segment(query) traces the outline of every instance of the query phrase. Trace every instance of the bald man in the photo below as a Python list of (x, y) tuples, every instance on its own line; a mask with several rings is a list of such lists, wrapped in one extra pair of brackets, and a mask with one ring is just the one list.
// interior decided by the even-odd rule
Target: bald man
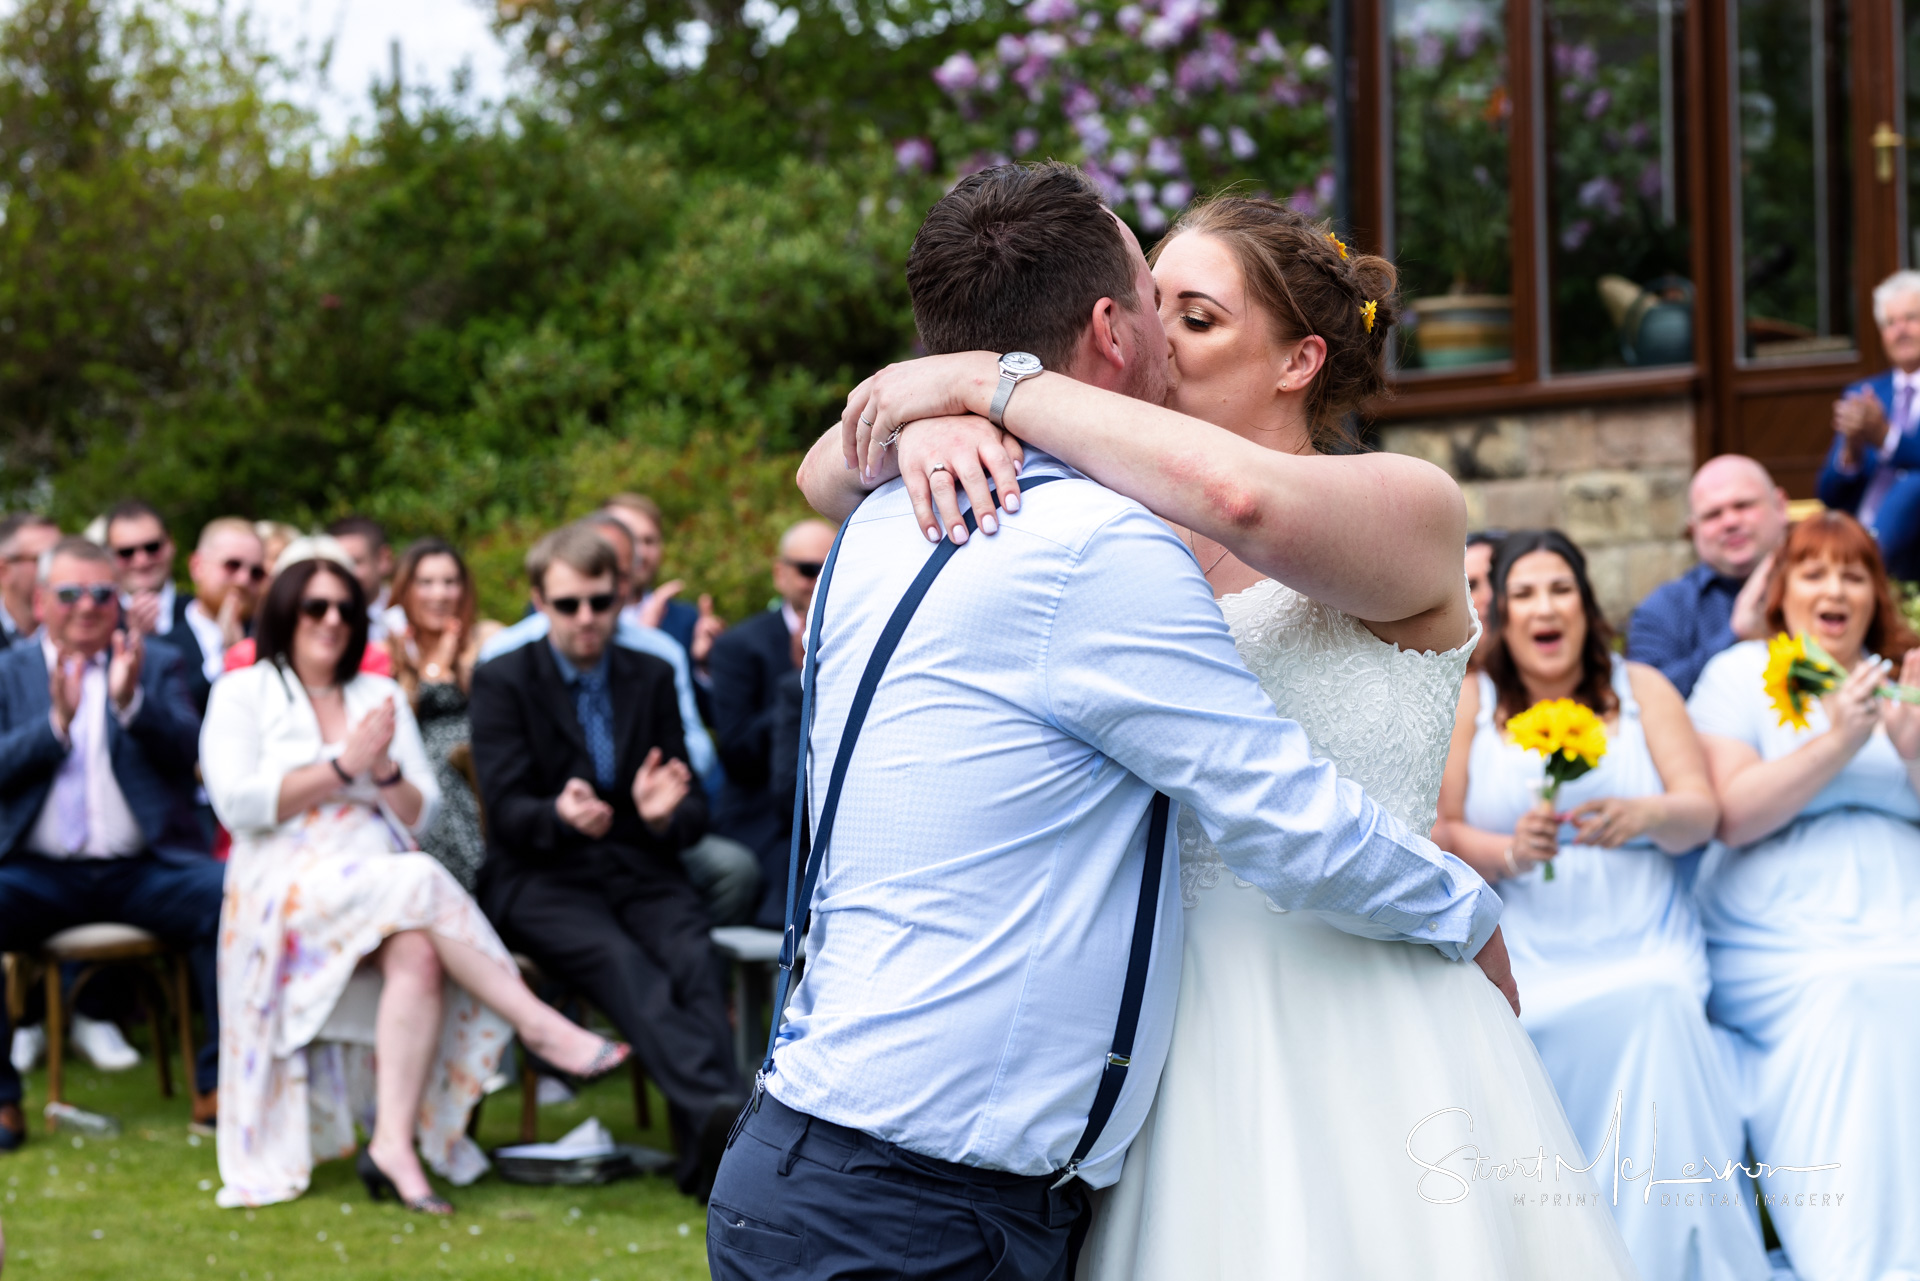
[(771, 776), (781, 679), (794, 670), (794, 638), (804, 625), (817, 579), (835, 537), (834, 527), (818, 520), (805, 520), (789, 528), (781, 538), (771, 572), (779, 603), (735, 626), (715, 640), (709, 657), (715, 737), (727, 779), (713, 813), (713, 830), (751, 847), (761, 859), (765, 889), (756, 923), (779, 929), (786, 888), (788, 847), (791, 822), (792, 782)]
[(1762, 465), (1747, 456), (1725, 455), (1708, 460), (1695, 474), (1689, 489), (1689, 533), (1700, 563), (1684, 575), (1655, 589), (1634, 613), (1628, 632), (1628, 658), (1661, 669), (1685, 698), (1709, 659), (1738, 641), (1765, 637), (1764, 603), (1772, 553), (1783, 541), (1788, 523), (1786, 495)]

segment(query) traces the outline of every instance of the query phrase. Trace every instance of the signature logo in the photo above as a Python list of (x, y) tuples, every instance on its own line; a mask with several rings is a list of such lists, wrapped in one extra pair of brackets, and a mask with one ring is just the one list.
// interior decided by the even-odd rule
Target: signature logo
[(1560, 1154), (1549, 1155), (1543, 1147), (1530, 1156), (1501, 1160), (1475, 1143), (1464, 1143), (1429, 1159), (1415, 1149), (1423, 1130), (1450, 1115), (1464, 1116), (1469, 1134), (1475, 1129), (1471, 1112), (1461, 1107), (1442, 1108), (1423, 1118), (1409, 1130), (1406, 1141), (1407, 1157), (1423, 1171), (1416, 1177), (1415, 1192), (1430, 1204), (1457, 1204), (1465, 1200), (1477, 1182), (1529, 1179), (1544, 1185), (1550, 1170), (1556, 1184), (1563, 1174), (1589, 1174), (1612, 1149), (1612, 1204), (1620, 1204), (1621, 1184), (1645, 1180), (1642, 1203), (1651, 1204), (1655, 1187), (1675, 1185), (1705, 1185), (1732, 1180), (1736, 1171), (1747, 1178), (1766, 1178), (1781, 1174), (1807, 1174), (1840, 1169), (1840, 1162), (1804, 1166), (1772, 1165), (1760, 1161), (1751, 1169), (1735, 1158), (1718, 1163), (1706, 1158), (1685, 1163), (1678, 1176), (1655, 1178), (1659, 1157), (1657, 1104), (1652, 1105), (1653, 1139), (1645, 1167), (1636, 1171), (1635, 1158), (1624, 1154), (1620, 1148), (1624, 1101), (1624, 1091), (1618, 1092), (1610, 1123), (1595, 1159), (1578, 1166)]

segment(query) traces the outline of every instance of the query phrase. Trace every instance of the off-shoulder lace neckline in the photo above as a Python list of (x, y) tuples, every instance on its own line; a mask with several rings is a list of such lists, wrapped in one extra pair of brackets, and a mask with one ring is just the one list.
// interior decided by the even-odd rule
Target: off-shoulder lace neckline
[(1217, 606), (1225, 613), (1230, 603), (1252, 598), (1258, 593), (1263, 597), (1285, 593), (1338, 616), (1350, 623), (1353, 631), (1390, 654), (1415, 656), (1421, 658), (1445, 658), (1471, 651), (1481, 637), (1482, 623), (1470, 602), (1469, 607), (1472, 624), (1468, 638), (1460, 645), (1444, 651), (1408, 649), (1379, 637), (1358, 618), (1330, 608), (1294, 589), (1275, 578), (1267, 577), (1241, 590), (1215, 597)]

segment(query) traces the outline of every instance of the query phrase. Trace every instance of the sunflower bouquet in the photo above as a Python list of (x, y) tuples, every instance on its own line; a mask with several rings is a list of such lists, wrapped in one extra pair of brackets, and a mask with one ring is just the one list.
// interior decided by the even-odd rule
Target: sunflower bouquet
[[(1512, 741), (1524, 749), (1541, 755), (1545, 762), (1544, 780), (1538, 805), (1549, 814), (1562, 784), (1581, 777), (1598, 765), (1608, 746), (1604, 724), (1592, 709), (1572, 699), (1543, 700), (1508, 720), (1508, 732)], [(1555, 878), (1551, 860), (1547, 861), (1543, 876), (1547, 881)]]
[[(1769, 644), (1769, 657), (1762, 684), (1782, 725), (1802, 732), (1810, 728), (1806, 710), (1811, 701), (1837, 688), (1847, 675), (1832, 658), (1811, 638), (1780, 633)], [(1920, 705), (1920, 688), (1888, 682), (1879, 686), (1875, 692), (1880, 698)]]

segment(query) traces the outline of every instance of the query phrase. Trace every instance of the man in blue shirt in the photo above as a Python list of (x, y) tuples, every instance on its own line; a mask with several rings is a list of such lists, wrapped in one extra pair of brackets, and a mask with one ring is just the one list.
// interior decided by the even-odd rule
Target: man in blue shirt
[[(884, 485), (851, 517), (832, 578), (813, 597), (818, 640), (808, 784), (813, 832), (856, 698), (872, 697), (829, 845), (812, 851), (822, 865), (801, 981), (769, 1071), (731, 1140), (708, 1215), (709, 1263), (716, 1281), (834, 1276), (1065, 1277), (1089, 1188), (1111, 1185), (1151, 1102), (1167, 1049), (1181, 973), (1179, 875), (1162, 879), (1133, 1038), (1125, 1054), (1111, 1051), (1145, 868), (1174, 859), (1172, 840), (1150, 849), (1155, 790), (1192, 809), (1233, 869), (1284, 907), (1317, 910), (1354, 934), (1428, 944), (1507, 983), (1497, 895), (1470, 870), (1388, 816), (1310, 751), (1300, 726), (1283, 721), (1242, 662), (1192, 552), (1155, 516), (1036, 451), (1027, 452), (1028, 493), (992, 537), (961, 548), (928, 593), (876, 686), (861, 673), (928, 552), (902, 484)], [(963, 179), (930, 213), (908, 260), (917, 323), (930, 350), (1031, 351), (1052, 373), (1157, 402), (1169, 363), (1151, 275), (1135, 240), (1076, 169), (1003, 165)], [(1074, 1156), (1107, 1064), (1128, 1069), (1083, 1160)]]
[(1772, 553), (1783, 541), (1788, 523), (1786, 496), (1759, 462), (1740, 455), (1723, 455), (1709, 460), (1697, 471), (1689, 488), (1689, 532), (1700, 563), (1686, 574), (1653, 590), (1634, 613), (1628, 630), (1628, 658), (1659, 668), (1685, 698), (1711, 657), (1742, 640), (1765, 637), (1765, 601)]

